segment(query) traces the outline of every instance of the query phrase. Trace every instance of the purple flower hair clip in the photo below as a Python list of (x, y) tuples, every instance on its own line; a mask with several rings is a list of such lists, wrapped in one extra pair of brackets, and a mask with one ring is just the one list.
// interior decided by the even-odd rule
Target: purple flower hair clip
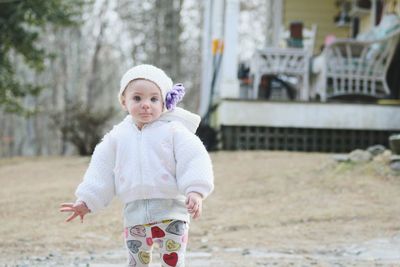
[(178, 103), (182, 100), (185, 94), (185, 89), (183, 85), (184, 84), (178, 83), (173, 86), (171, 90), (167, 92), (166, 97), (166, 106), (167, 110), (171, 110), (175, 108)]

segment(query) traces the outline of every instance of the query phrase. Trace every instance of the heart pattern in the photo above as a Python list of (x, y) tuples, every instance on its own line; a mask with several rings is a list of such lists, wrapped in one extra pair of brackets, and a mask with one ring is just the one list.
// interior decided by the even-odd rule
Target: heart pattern
[(163, 257), (164, 262), (170, 266), (171, 266), (175, 267), (178, 261), (178, 254), (174, 252), (173, 252), (169, 254), (164, 254)]
[(173, 241), (175, 240), (168, 239), (166, 242), (166, 250), (170, 252), (173, 251), (178, 251), (180, 249), (181, 245), (177, 242)]
[(151, 228), (152, 236), (152, 238), (161, 238), (165, 236), (165, 234), (163, 230), (157, 226), (155, 226)]
[(127, 240), (127, 246), (130, 251), (135, 254), (138, 253), (139, 249), (140, 246), (141, 248), (142, 243), (141, 241), (135, 240)]
[(144, 237), (146, 236), (145, 227), (142, 225), (136, 225), (138, 226), (131, 227), (130, 230), (130, 234), (133, 236), (137, 236)]
[(184, 234), (185, 230), (185, 223), (182, 221), (174, 221), (166, 228), (166, 232), (177, 235), (182, 236)]
[(152, 238), (148, 237), (147, 239), (146, 237), (146, 242), (148, 246), (152, 246), (153, 245), (153, 241)]
[(149, 264), (151, 259), (151, 254), (149, 252), (141, 251), (140, 251), (138, 255), (139, 256), (139, 260), (144, 264)]
[(129, 267), (144, 266), (148, 266), (152, 260), (151, 249), (154, 243), (158, 244), (163, 251), (161, 259), (165, 266), (175, 267), (183, 264), (183, 258), (180, 260), (182, 248), (186, 247), (188, 236), (188, 226), (184, 221), (174, 220), (163, 220), (158, 222), (130, 227), (125, 228), (126, 245), (129, 252)]

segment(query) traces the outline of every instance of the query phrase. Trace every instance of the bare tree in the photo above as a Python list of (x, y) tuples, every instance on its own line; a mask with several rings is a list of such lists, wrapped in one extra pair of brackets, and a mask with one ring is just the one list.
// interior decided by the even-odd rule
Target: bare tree
[[(116, 1), (102, 0), (94, 0), (85, 5), (82, 17), (83, 24), (78, 27), (65, 29), (48, 27), (45, 34), (41, 35), (41, 43), (54, 55), (45, 61), (45, 71), (40, 74), (25, 70), (23, 63), (16, 58), (14, 64), (18, 65), (19, 77), (22, 83), (27, 80), (46, 87), (38, 97), (24, 99), (24, 104), (30, 106), (35, 112), (29, 118), (0, 113), (0, 156), (69, 154), (79, 152), (71, 142), (71, 133), (66, 133), (64, 125), (76, 114), (83, 114), (70, 109), (77, 103), (81, 103), (84, 112), (104, 114), (104, 118), (109, 119), (107, 111), (118, 106), (117, 96), (119, 79), (127, 68), (140, 63), (151, 63), (165, 69), (175, 82), (183, 82), (188, 90), (184, 101), (186, 106), (194, 110), (201, 75), (199, 65), (194, 62), (200, 62), (201, 2), (193, 0), (120, 0)], [(101, 136), (105, 128), (93, 125), (97, 136)], [(96, 140), (85, 136), (86, 140)], [(90, 141), (92, 147), (95, 141)], [(100, 120), (91, 120), (98, 123)]]
[(99, 62), (100, 53), (103, 46), (104, 33), (106, 29), (108, 20), (105, 16), (105, 14), (108, 8), (109, 4), (109, 0), (104, 0), (100, 9), (98, 17), (99, 31), (96, 38), (93, 55), (91, 61), (90, 69), (88, 75), (87, 90), (87, 94), (86, 103), (87, 107), (91, 107), (96, 98), (96, 93), (95, 95), (96, 87), (96, 83), (100, 69)]

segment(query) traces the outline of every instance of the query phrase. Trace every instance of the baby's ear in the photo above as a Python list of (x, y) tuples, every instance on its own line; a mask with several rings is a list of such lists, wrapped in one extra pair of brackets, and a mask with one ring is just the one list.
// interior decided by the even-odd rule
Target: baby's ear
[(125, 96), (123, 95), (121, 98), (121, 104), (123, 108), (123, 110), (127, 111), (126, 104)]

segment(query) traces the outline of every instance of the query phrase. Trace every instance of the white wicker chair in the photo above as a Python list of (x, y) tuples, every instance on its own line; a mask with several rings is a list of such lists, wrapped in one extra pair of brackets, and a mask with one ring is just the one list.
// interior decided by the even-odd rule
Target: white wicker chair
[(331, 44), (325, 47), (322, 53), (313, 62), (312, 72), (316, 75), (313, 83), (311, 97), (318, 98), (323, 102), (330, 98), (338, 97), (355, 96), (381, 98), (388, 96), (391, 93), (386, 81), (386, 76), (388, 68), (393, 56), (400, 37), (400, 28), (383, 38), (371, 41), (358, 41), (354, 39), (338, 39)]
[[(298, 85), (300, 93), (298, 98), (302, 100), (309, 100), (309, 79), (310, 59), (313, 52), (317, 29), (317, 25), (312, 25), (311, 29), (303, 28), (303, 48), (292, 48), (270, 47), (263, 48), (256, 51), (252, 58), (251, 68), (251, 74), (253, 77), (253, 98), (258, 98), (258, 88), (262, 75), (266, 74), (277, 75), (283, 74), (290, 76), (295, 76), (301, 79), (301, 81)], [(288, 31), (283, 31), (282, 29), (280, 36), (281, 40), (286, 40), (289, 36)]]

